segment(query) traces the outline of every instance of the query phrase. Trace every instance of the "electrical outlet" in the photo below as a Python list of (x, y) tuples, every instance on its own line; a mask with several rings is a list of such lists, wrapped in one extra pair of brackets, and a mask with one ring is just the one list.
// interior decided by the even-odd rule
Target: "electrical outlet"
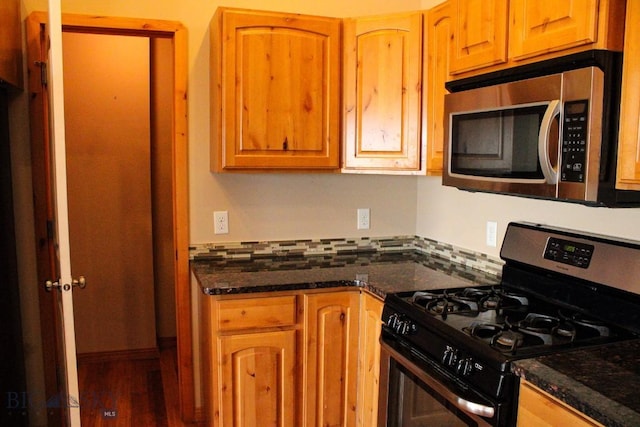
[(229, 234), (228, 215), (228, 211), (214, 211), (214, 234)]
[(497, 245), (497, 222), (493, 221), (487, 221), (486, 228), (486, 245), (492, 247), (496, 247)]
[(358, 208), (357, 211), (357, 229), (369, 229), (370, 227), (370, 209), (368, 208)]

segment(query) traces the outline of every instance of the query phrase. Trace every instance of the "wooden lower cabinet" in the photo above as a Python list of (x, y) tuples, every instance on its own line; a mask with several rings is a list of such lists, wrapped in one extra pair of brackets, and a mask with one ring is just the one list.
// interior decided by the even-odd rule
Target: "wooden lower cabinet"
[(305, 426), (354, 426), (356, 418), (357, 368), (358, 356), (359, 292), (345, 291), (304, 295), (305, 302), (303, 370), (303, 408)]
[(200, 296), (200, 312), (202, 397), (208, 425), (217, 427), (290, 426), (318, 427), (341, 426), (373, 427), (377, 425), (377, 410), (380, 355), (379, 337), (381, 325), (382, 300), (358, 289), (343, 290), (278, 292), (229, 296)]
[(292, 404), (295, 398), (296, 342), (296, 333), (293, 329), (286, 331), (260, 332), (248, 334), (237, 334), (218, 338), (220, 371), (219, 389), (222, 413), (220, 425), (227, 427), (276, 426), (285, 427), (295, 425), (295, 405)]
[(380, 344), (379, 340), (382, 326), (381, 320), (383, 305), (383, 301), (367, 293), (362, 293), (360, 299), (360, 313), (359, 340), (360, 344), (358, 366), (358, 386), (356, 423), (357, 427), (377, 427), (380, 371)]
[(521, 379), (519, 396), (517, 427), (526, 427), (561, 426), (584, 427), (602, 426), (603, 425), (572, 408), (529, 383)]

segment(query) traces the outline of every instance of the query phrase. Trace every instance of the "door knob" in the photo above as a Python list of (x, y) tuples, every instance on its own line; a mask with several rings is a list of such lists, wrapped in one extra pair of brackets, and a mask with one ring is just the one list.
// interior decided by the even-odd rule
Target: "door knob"
[(48, 279), (45, 283), (45, 290), (50, 293), (54, 288), (59, 290), (63, 290), (67, 291), (73, 287), (78, 287), (83, 290), (86, 286), (86, 280), (84, 276), (79, 276), (79, 279), (73, 279), (71, 284), (60, 284), (58, 281), (54, 282)]

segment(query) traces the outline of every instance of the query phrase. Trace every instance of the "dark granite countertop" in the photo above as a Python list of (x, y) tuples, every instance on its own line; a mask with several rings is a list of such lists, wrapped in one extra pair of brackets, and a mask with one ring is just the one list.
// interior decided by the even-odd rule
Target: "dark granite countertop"
[(191, 261), (191, 269), (203, 292), (210, 295), (218, 295), (351, 286), (361, 287), (382, 298), (388, 293), (403, 291), (450, 288), (482, 284), (491, 284), (500, 281), (497, 277), (436, 256), (429, 256), (413, 251), (395, 251), (391, 252), (364, 252), (315, 256), (290, 256), (256, 257), (249, 260), (217, 259), (199, 259)]
[(562, 353), (514, 362), (513, 369), (516, 374), (562, 401), (597, 421), (607, 426), (640, 426), (640, 338), (594, 348)]

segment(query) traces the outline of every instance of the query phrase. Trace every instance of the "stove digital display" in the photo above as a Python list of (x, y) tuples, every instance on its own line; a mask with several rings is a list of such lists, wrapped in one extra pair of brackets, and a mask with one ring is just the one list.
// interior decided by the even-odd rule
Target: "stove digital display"
[(567, 240), (552, 237), (548, 239), (544, 254), (544, 258), (554, 261), (586, 269), (590, 264), (594, 250), (594, 246), (592, 245), (569, 241)]

